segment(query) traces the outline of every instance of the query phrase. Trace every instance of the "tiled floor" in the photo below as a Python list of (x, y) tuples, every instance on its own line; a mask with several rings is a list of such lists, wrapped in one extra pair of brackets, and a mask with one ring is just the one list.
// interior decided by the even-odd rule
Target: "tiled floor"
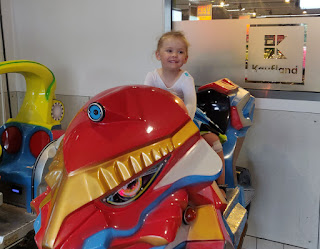
[(297, 247), (280, 243), (272, 241), (261, 239), (250, 236), (246, 236), (243, 243), (242, 248), (243, 249), (303, 249), (305, 248)]

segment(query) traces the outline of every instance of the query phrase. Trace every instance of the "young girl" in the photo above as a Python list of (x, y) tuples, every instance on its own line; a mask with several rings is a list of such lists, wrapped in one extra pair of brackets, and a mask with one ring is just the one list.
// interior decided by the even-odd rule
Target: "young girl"
[(169, 32), (162, 35), (158, 42), (157, 49), (155, 53), (156, 57), (162, 63), (162, 68), (153, 71), (148, 73), (145, 80), (145, 85), (148, 85), (160, 88), (168, 91), (182, 99), (186, 106), (190, 117), (193, 119), (196, 109), (196, 95), (193, 77), (185, 71), (181, 70), (181, 67), (188, 61), (188, 42), (182, 33), (178, 32)]
[[(182, 99), (188, 111), (190, 118), (193, 119), (196, 111), (196, 92), (193, 77), (188, 72), (181, 69), (181, 67), (188, 61), (188, 52), (189, 44), (183, 33), (176, 31), (172, 31), (164, 34), (160, 37), (155, 54), (157, 59), (161, 62), (162, 67), (147, 74), (144, 84), (147, 85), (160, 88), (168, 91)], [(220, 157), (223, 163), (223, 172), (217, 180), (218, 184), (225, 184), (224, 157), (221, 144), (217, 135), (213, 133), (207, 133), (202, 136), (216, 152)]]

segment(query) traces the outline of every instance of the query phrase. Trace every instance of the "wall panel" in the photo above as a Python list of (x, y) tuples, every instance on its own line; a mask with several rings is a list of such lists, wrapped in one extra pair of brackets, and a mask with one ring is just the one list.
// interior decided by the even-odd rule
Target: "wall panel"
[[(57, 81), (57, 94), (91, 96), (111, 87), (127, 84), (142, 84), (146, 73), (156, 66), (157, 62), (153, 55), (158, 38), (164, 30), (165, 19), (164, 14), (164, 0), (140, 0), (132, 1), (126, 0), (122, 1), (98, 0), (94, 1), (76, 0), (65, 1), (61, 0), (52, 1), (32, 0), (25, 1), (13, 0), (4, 0), (2, 4), (3, 8), (6, 44), (8, 60), (19, 59), (35, 60), (49, 67), (55, 74)], [(20, 91), (25, 89), (24, 83), (14, 77), (10, 79), (14, 82), (12, 90)]]

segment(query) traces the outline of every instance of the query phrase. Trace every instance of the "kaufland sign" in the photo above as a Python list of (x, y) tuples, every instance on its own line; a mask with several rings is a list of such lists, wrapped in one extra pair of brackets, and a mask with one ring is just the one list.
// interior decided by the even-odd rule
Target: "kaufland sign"
[(281, 26), (277, 25), (268, 26), (256, 25), (250, 25), (249, 32), (248, 55), (246, 82), (284, 83), (290, 83), (303, 84), (303, 62), (304, 30), (304, 26), (299, 24)]

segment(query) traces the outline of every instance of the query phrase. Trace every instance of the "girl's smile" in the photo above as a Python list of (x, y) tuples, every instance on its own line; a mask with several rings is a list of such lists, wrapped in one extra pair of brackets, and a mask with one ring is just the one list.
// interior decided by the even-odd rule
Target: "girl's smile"
[(179, 39), (170, 37), (163, 42), (163, 46), (161, 47), (159, 51), (156, 52), (156, 55), (157, 59), (161, 61), (162, 66), (163, 70), (175, 70), (179, 71), (182, 66), (187, 62), (188, 57), (187, 53), (187, 49), (185, 43)]

